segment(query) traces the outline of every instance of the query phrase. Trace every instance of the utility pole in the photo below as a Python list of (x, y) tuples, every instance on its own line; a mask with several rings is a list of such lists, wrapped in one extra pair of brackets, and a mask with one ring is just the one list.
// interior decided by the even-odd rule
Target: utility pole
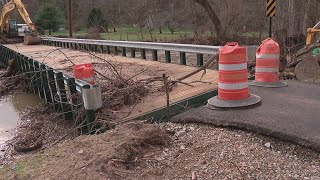
[(68, 17), (69, 31), (69, 37), (71, 38), (73, 37), (73, 33), (72, 20), (72, 0), (68, 0)]

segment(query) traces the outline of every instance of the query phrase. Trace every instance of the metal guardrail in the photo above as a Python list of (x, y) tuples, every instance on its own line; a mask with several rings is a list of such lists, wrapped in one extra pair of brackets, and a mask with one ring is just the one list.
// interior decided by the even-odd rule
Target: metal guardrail
[[(217, 54), (219, 50), (222, 46), (195, 45), (191, 44), (162, 43), (146, 42), (122, 41), (101, 40), (85, 39), (58, 38), (55, 37), (42, 37), (41, 42), (45, 45), (76, 49), (86, 50), (111, 54), (111, 48), (114, 48), (115, 55), (118, 55), (118, 48), (122, 48), (122, 56), (127, 56), (127, 48), (131, 53), (131, 58), (136, 58), (136, 50), (141, 49), (141, 59), (147, 59), (146, 53), (147, 49), (152, 51), (152, 60), (158, 61), (158, 51), (165, 51), (165, 59), (166, 63), (171, 63), (171, 52), (180, 52), (180, 65), (187, 65), (187, 60), (186, 53), (196, 54), (196, 66), (200, 67), (204, 65), (204, 55), (213, 55)], [(247, 46), (247, 61), (255, 61), (256, 46)]]
[(84, 39), (77, 39), (63, 38), (47, 37), (43, 37), (42, 40), (59, 42), (70, 43), (84, 44), (99, 45), (117, 47), (133, 48), (140, 49), (156, 50), (169, 51), (173, 51), (189, 53), (204, 54), (216, 54), (221, 47), (222, 46), (218, 46), (196, 45), (187, 44), (165, 43), (161, 43), (145, 42), (123, 41), (100, 40)]

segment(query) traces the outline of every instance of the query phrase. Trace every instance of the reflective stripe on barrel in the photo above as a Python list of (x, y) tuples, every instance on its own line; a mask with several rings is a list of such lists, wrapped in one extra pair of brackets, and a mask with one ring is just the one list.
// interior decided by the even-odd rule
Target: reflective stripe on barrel
[(219, 73), (218, 94), (218, 98), (224, 100), (241, 100), (249, 98), (248, 77), (247, 64), (246, 49), (245, 47), (241, 47), (236, 43), (229, 43), (219, 50)]
[(256, 53), (256, 67), (255, 72), (256, 70), (255, 77), (255, 81), (257, 82), (270, 83), (279, 82), (279, 76), (280, 56), (280, 48), (277, 42), (273, 41), (271, 38), (267, 38), (269, 39), (264, 40), (258, 49)]

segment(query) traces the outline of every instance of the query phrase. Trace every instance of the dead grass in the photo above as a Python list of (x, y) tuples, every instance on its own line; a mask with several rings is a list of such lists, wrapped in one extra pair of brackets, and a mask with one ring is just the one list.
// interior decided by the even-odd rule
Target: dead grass
[(105, 134), (89, 136), (81, 136), (71, 141), (67, 141), (52, 148), (44, 151), (37, 157), (37, 166), (41, 168), (36, 169), (36, 173), (29, 170), (35, 166), (33, 165), (29, 167), (29, 163), (24, 163), (28, 156), (19, 161), (18, 165), (22, 164), (20, 169), (26, 169), (21, 173), (14, 170), (8, 170), (11, 172), (0, 172), (0, 175), (8, 174), (20, 178), (28, 177), (30, 179), (88, 179), (90, 176), (90, 179), (122, 179), (126, 177), (134, 177), (139, 175), (139, 171), (136, 171), (136, 167), (142, 167), (146, 165), (144, 160), (148, 154), (154, 151), (158, 151), (170, 145), (172, 140), (171, 141), (172, 132), (150, 124), (145, 124), (141, 122), (130, 123), (119, 126)]
[[(199, 179), (307, 179), (318, 180), (320, 176), (320, 155), (308, 149), (288, 143), (263, 136), (233, 129), (214, 128), (206, 125), (188, 124), (183, 125), (170, 123), (158, 124), (146, 124), (139, 121), (118, 126), (114, 129), (104, 134), (91, 136), (81, 136), (73, 140), (66, 141), (51, 148), (23, 158), (18, 161), (0, 169), (0, 176), (9, 179), (101, 179), (128, 179), (132, 180), (151, 179), (191, 179), (192, 174)], [(266, 146), (267, 142), (271, 146)]]

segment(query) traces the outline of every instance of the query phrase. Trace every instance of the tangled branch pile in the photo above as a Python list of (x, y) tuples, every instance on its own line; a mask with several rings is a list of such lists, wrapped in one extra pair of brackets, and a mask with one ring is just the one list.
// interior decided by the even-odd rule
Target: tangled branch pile
[[(7, 69), (3, 71), (0, 71), (0, 85), (1, 83), (0, 90), (0, 97), (1, 97), (8, 94), (16, 92), (25, 92), (29, 89), (30, 85), (27, 81), (27, 80), (26, 76), (15, 74), (14, 69), (14, 62), (13, 60), (9, 60), (9, 65)], [(15, 75), (17, 76), (12, 76)]]
[[(144, 71), (143, 70), (139, 72), (132, 76), (130, 76), (121, 71), (123, 64), (119, 64), (115, 62), (109, 62), (103, 65), (103, 73), (98, 72), (97, 81), (101, 87), (103, 107), (98, 114), (98, 119), (110, 120), (114, 120), (119, 118), (115, 116), (114, 112), (120, 111), (124, 106), (131, 107), (136, 105), (141, 99), (143, 97), (153, 91), (163, 91), (163, 83), (161, 78), (136, 79), (134, 78)], [(95, 69), (99, 69), (100, 65), (96, 65)]]
[[(35, 107), (30, 107), (25, 110), (23, 115), (21, 119), (22, 124), (18, 127), (18, 131), (16, 134), (14, 139), (12, 140), (14, 149), (18, 152), (26, 152), (34, 150), (39, 148), (43, 145), (49, 146), (57, 141), (71, 129), (75, 126), (73, 122), (69, 121), (65, 121), (61, 114), (55, 113), (52, 107), (53, 106), (41, 104)], [(67, 134), (71, 137), (73, 137), (77, 134)]]

